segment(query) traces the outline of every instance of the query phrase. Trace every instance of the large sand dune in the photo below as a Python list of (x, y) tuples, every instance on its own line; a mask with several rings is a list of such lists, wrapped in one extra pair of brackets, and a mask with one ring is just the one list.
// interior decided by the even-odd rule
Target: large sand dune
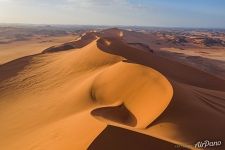
[(225, 139), (223, 131), (225, 124), (224, 118), (225, 108), (225, 81), (210, 74), (172, 60), (160, 57), (151, 52), (145, 51), (129, 44), (123, 39), (127, 36), (123, 30), (112, 29), (97, 33), (88, 33), (76, 41), (50, 48), (39, 54), (20, 58), (0, 66), (0, 145), (2, 150), (73, 150), (94, 149), (92, 150), (119, 149), (177, 149), (176, 144), (182, 145), (187, 149), (193, 149), (196, 142), (206, 139), (218, 140)]

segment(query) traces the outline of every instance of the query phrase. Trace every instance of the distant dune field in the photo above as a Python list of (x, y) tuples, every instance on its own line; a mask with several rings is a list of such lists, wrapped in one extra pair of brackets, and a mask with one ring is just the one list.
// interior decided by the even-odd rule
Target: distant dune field
[(65, 43), (66, 42), (71, 41), (75, 39), (75, 37), (71, 35), (65, 35), (67, 36), (52, 37), (30, 38), (32, 39), (21, 41), (15, 41), (8, 43), (0, 44), (0, 64), (4, 64), (5, 63), (13, 60), (24, 56), (36, 54), (42, 52), (44, 48), (45, 49), (51, 46), (52, 46)]
[[(212, 140), (225, 139), (224, 129), (225, 125), (224, 115), (225, 111), (225, 80), (203, 70), (181, 62), (176, 59), (170, 59), (168, 54), (166, 57), (157, 52), (157, 45), (145, 45), (150, 37), (137, 32), (113, 28), (95, 32), (88, 32), (76, 40), (70, 36), (48, 39), (52, 42), (40, 43), (34, 41), (15, 46), (10, 50), (0, 52), (1, 59), (0, 74), (0, 149), (5, 150), (123, 150), (143, 150), (153, 149), (157, 150), (190, 149), (195, 149), (194, 145), (199, 141), (207, 139)], [(14, 53), (18, 49), (23, 49), (20, 54)], [(225, 149), (224, 144), (219, 149)]]

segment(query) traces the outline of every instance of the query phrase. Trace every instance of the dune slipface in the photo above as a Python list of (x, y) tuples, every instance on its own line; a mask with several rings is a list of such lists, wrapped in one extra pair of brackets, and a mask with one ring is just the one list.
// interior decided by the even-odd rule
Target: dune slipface
[[(199, 70), (171, 60), (160, 57), (151, 52), (141, 49), (137, 46), (130, 46), (128, 39), (133, 39), (135, 34), (116, 29), (110, 29), (97, 33), (88, 33), (76, 41), (47, 49), (43, 53), (18, 59), (0, 66), (0, 134), (0, 144), (2, 150), (53, 150), (58, 150), (111, 149), (145, 149), (177, 149), (176, 144), (182, 145), (186, 149), (194, 149), (194, 144), (205, 137), (212, 137), (216, 134), (219, 139), (225, 139), (222, 131), (225, 124), (223, 120), (225, 109), (224, 99), (225, 95), (225, 81)], [(136, 140), (141, 146), (135, 145)], [(216, 124), (216, 129), (211, 130)]]

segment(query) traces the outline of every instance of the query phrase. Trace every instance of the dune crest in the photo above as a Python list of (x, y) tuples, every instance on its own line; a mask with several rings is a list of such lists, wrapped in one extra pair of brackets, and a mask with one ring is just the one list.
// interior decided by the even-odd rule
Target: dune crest
[(86, 33), (79, 38), (75, 41), (69, 42), (70, 43), (65, 43), (61, 45), (55, 46), (45, 49), (42, 53), (46, 53), (57, 52), (69, 50), (74, 49), (78, 49), (83, 47), (87, 45), (96, 39), (97, 39), (97, 36), (95, 32), (90, 32)]

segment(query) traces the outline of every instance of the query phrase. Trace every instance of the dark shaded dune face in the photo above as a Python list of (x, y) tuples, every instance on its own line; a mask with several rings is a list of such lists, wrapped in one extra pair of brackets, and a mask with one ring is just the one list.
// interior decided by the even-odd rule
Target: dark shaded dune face
[(133, 62), (144, 65), (150, 67), (151, 67), (157, 70), (167, 77), (173, 80), (183, 83), (191, 85), (209, 89), (225, 91), (225, 80), (218, 78), (207, 73), (197, 69), (178, 62), (157, 56), (150, 53), (145, 52), (130, 46), (120, 40), (116, 38), (105, 38), (103, 39), (99, 39), (97, 42), (98, 47), (103, 51), (108, 53), (117, 55), (122, 56), (127, 59)]
[(87, 33), (80, 38), (79, 40), (67, 43), (57, 46), (54, 46), (46, 49), (41, 53), (51, 53), (55, 52), (66, 51), (68, 50), (81, 48), (89, 44), (93, 41), (97, 39), (97, 36), (96, 38), (97, 33), (93, 32), (89, 32)]
[[(175, 52), (161, 51), (156, 53), (160, 55), (160, 56), (168, 58), (175, 60), (179, 63), (185, 63), (191, 66), (200, 70), (202, 70), (212, 75), (220, 78), (224, 80), (225, 80), (225, 65), (224, 61), (220, 60), (217, 60), (209, 58), (205, 58), (201, 56), (188, 56), (182, 53)], [(206, 53), (208, 52), (203, 52)]]
[[(170, 123), (176, 125), (177, 139), (187, 142), (191, 145), (193, 145), (199, 141), (203, 141), (207, 138), (212, 141), (220, 140), (225, 139), (225, 135), (222, 131), (225, 125), (224, 116), (225, 105), (224, 101), (225, 93), (220, 91), (204, 89), (183, 84), (172, 81), (171, 82), (174, 89), (174, 94), (169, 106), (165, 110), (160, 117), (159, 117), (151, 124), (146, 128), (147, 130), (153, 128), (159, 124)], [(161, 130), (163, 130), (163, 126), (161, 126)]]
[(100, 37), (105, 38), (103, 37), (108, 37), (121, 38), (123, 36), (124, 30), (123, 30), (116, 28), (112, 28), (110, 29), (104, 30), (100, 32)]
[(168, 150), (181, 149), (186, 150), (186, 148), (179, 147), (179, 148), (174, 144), (155, 138), (150, 136), (135, 132), (117, 127), (111, 126), (107, 126), (107, 127), (94, 141), (88, 148), (88, 150), (153, 150)]
[(136, 126), (137, 122), (137, 120), (133, 114), (128, 110), (124, 104), (120, 104), (122, 105), (116, 106), (99, 108), (92, 111), (91, 114), (95, 117), (101, 120), (104, 119), (113, 121), (122, 124), (130, 126)]
[(141, 43), (128, 43), (129, 45), (141, 50), (145, 50), (143, 51), (154, 53), (154, 50), (149, 47), (148, 45)]

